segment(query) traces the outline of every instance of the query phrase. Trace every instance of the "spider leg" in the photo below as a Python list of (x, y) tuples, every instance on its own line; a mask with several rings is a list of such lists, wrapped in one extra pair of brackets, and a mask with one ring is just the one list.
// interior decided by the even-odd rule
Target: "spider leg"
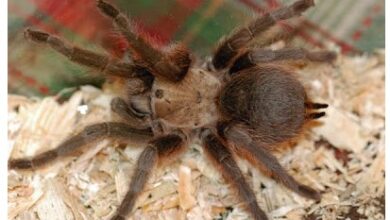
[(258, 34), (259, 37), (256, 41), (255, 46), (261, 48), (263, 48), (271, 45), (279, 41), (283, 41), (283, 42), (287, 43), (294, 39), (294, 38), (300, 30), (300, 23), (297, 18), (294, 21), (293, 17), (289, 22), (288, 25), (286, 24), (275, 25), (259, 35)]
[(62, 156), (67, 156), (75, 152), (84, 146), (92, 142), (100, 140), (103, 138), (115, 137), (122, 138), (127, 138), (140, 136), (144, 138), (146, 137), (148, 138), (154, 136), (150, 128), (142, 129), (134, 128), (128, 125), (123, 123), (113, 122), (106, 122), (104, 123), (99, 123), (95, 124), (85, 127), (83, 131), (71, 137), (64, 141), (55, 148), (51, 150), (44, 152), (30, 158), (10, 159), (7, 166), (11, 169), (33, 169), (45, 165)]
[(298, 182), (290, 175), (287, 172), (273, 155), (269, 152), (264, 147), (260, 146), (253, 141), (246, 132), (239, 129), (233, 126), (229, 128), (225, 129), (224, 134), (226, 138), (237, 145), (237, 151), (252, 163), (260, 166), (264, 170), (270, 173), (273, 178), (284, 185), (288, 188), (297, 193), (307, 198), (312, 199), (318, 201), (321, 199), (321, 194), (308, 186), (302, 184)]
[(105, 73), (111, 75), (123, 77), (137, 77), (137, 71), (140, 67), (134, 65), (126, 62), (121, 61), (118, 59), (111, 59), (107, 56), (74, 46), (66, 42), (60, 38), (39, 30), (33, 30), (29, 28), (25, 30), (25, 37), (39, 43), (43, 43), (48, 45), (58, 52), (64, 55), (70, 60), (74, 62), (94, 69)]
[(131, 124), (145, 124), (146, 120), (146, 116), (138, 113), (123, 100), (122, 98), (117, 97), (111, 100), (111, 107), (112, 111), (119, 115), (122, 118), (127, 121)]
[(234, 159), (232, 154), (229, 150), (218, 137), (217, 135), (216, 135), (208, 129), (207, 129), (202, 132), (202, 137), (203, 141), (204, 149), (210, 158), (212, 158), (216, 165), (220, 168), (225, 179), (232, 183), (238, 192), (238, 195), (244, 203), (249, 212), (253, 215), (254, 219), (259, 220), (266, 220), (268, 219), (265, 213), (259, 207), (256, 200), (256, 197), (253, 191), (246, 182), (244, 177), (242, 173)]
[(268, 29), (274, 25), (279, 21), (288, 19), (300, 15), (310, 7), (314, 5), (314, 0), (300, 0), (295, 2), (289, 6), (283, 7), (277, 10), (267, 13), (260, 17), (255, 19), (249, 23), (249, 25), (239, 29), (225, 39), (223, 39), (220, 45), (216, 51), (212, 59), (212, 63), (215, 69), (219, 70), (226, 68), (236, 55), (238, 55), (240, 50), (245, 47), (248, 43), (258, 35)]
[(178, 153), (184, 149), (185, 138), (181, 134), (172, 134), (174, 133), (159, 137), (149, 142), (149, 144), (144, 150), (138, 158), (136, 167), (132, 176), (129, 188), (116, 213), (110, 220), (125, 220), (128, 215), (132, 210), (135, 204), (136, 199), (143, 189), (148, 179), (153, 168), (161, 158), (168, 158), (173, 156)]
[(132, 31), (131, 25), (127, 17), (111, 4), (105, 1), (101, 0), (97, 0), (97, 6), (102, 12), (104, 14), (112, 19), (129, 43), (131, 47), (137, 55), (141, 57), (143, 61), (147, 63), (145, 64), (154, 71), (150, 71), (157, 76), (162, 77), (168, 80), (175, 82), (180, 81), (184, 77), (188, 70), (190, 63), (190, 59), (188, 51), (183, 49), (181, 46), (178, 46), (173, 54), (168, 55), (153, 47), (149, 44), (141, 37)]
[(264, 49), (259, 48), (259, 49), (250, 50), (237, 58), (234, 62), (230, 68), (229, 73), (232, 74), (237, 72), (246, 68), (252, 67), (258, 63), (265, 63), (278, 61), (285, 60), (307, 60), (313, 62), (329, 62), (333, 61), (336, 57), (336, 53), (329, 51), (322, 51), (314, 52), (308, 51), (302, 48), (286, 48), (278, 50), (274, 50)]

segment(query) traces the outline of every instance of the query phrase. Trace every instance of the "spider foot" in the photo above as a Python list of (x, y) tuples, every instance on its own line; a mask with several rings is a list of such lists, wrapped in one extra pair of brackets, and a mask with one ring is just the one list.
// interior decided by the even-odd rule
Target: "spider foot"
[(27, 28), (24, 32), (24, 34), (25, 38), (30, 39), (36, 42), (45, 42), (49, 39), (50, 35), (47, 33), (42, 31), (36, 30), (32, 30), (31, 28)]
[(115, 19), (120, 13), (118, 9), (117, 9), (112, 5), (111, 4), (106, 2), (102, 0), (97, 0), (97, 6), (103, 13), (104, 14)]

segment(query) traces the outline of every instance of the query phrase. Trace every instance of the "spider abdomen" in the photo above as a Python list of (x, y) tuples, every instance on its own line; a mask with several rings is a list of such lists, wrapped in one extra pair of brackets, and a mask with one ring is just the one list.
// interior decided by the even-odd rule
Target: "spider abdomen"
[(274, 67), (255, 67), (245, 71), (241, 71), (238, 76), (233, 76), (231, 81), (222, 89), (219, 101), (219, 107), (225, 117), (245, 124), (251, 129), (255, 131), (260, 140), (269, 143), (275, 143), (283, 141), (296, 135), (303, 126), (305, 118), (305, 92), (304, 88), (298, 80), (290, 73), (282, 69)]

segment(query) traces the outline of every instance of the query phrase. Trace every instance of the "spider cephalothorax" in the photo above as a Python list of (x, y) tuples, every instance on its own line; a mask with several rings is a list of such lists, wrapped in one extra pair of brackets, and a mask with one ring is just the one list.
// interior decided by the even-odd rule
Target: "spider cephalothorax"
[(259, 208), (254, 194), (237, 165), (234, 158), (235, 153), (262, 168), (276, 180), (300, 195), (316, 200), (320, 200), (320, 194), (312, 188), (301, 184), (288, 174), (269, 151), (272, 146), (293, 138), (301, 131), (306, 121), (324, 116), (325, 112), (312, 112), (317, 109), (326, 108), (326, 104), (314, 103), (310, 102), (302, 85), (288, 69), (279, 65), (274, 61), (303, 59), (315, 62), (329, 62), (335, 59), (334, 53), (325, 51), (315, 52), (292, 48), (273, 50), (248, 46), (252, 39), (280, 21), (299, 15), (314, 4), (312, 0), (301, 0), (254, 19), (248, 25), (238, 29), (220, 43), (210, 62), (205, 62), (203, 66), (195, 66), (189, 51), (179, 44), (165, 50), (154, 48), (133, 32), (129, 21), (120, 11), (110, 4), (102, 0), (97, 0), (97, 7), (111, 19), (130, 44), (129, 52), (134, 56), (131, 62), (121, 60), (92, 52), (72, 45), (57, 37), (41, 31), (29, 29), (25, 31), (26, 37), (36, 42), (45, 43), (74, 62), (87, 66), (102, 72), (108, 76), (116, 76), (127, 82), (124, 98), (114, 98), (111, 103), (111, 109), (121, 117), (122, 122), (108, 122), (89, 125), (82, 131), (64, 141), (54, 149), (37, 155), (31, 158), (11, 159), (8, 166), (12, 169), (33, 169), (47, 164), (57, 158), (69, 155), (85, 145), (103, 138), (127, 138), (135, 135), (143, 137), (148, 143), (138, 160), (127, 194), (112, 219), (125, 219), (132, 210), (136, 199), (145, 186), (152, 169), (160, 158), (177, 156), (190, 143), (196, 141), (202, 145), (209, 158), (220, 168), (223, 175), (234, 187), (245, 207), (254, 219), (267, 219), (266, 214)]

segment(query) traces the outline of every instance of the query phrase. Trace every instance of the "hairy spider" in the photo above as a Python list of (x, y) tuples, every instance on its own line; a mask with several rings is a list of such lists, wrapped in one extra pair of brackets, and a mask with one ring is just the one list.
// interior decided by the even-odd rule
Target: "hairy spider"
[(315, 62), (329, 62), (335, 59), (335, 54), (327, 51), (313, 52), (295, 48), (289, 49), (272, 50), (247, 46), (255, 37), (280, 21), (298, 16), (314, 4), (313, 0), (299, 0), (290, 5), (271, 12), (254, 19), (245, 26), (238, 29), (221, 41), (210, 61), (206, 61), (203, 66), (196, 66), (191, 55), (183, 45), (177, 45), (168, 50), (161, 50), (153, 47), (132, 31), (132, 27), (126, 16), (109, 3), (102, 0), (97, 0), (97, 7), (112, 20), (129, 43), (133, 60), (129, 62), (99, 54), (71, 45), (60, 38), (38, 30), (27, 29), (24, 34), (28, 39), (48, 45), (74, 62), (100, 71), (109, 76), (119, 77), (127, 82), (126, 99), (116, 98), (111, 101), (111, 109), (122, 118), (124, 122), (112, 122), (98, 123), (85, 127), (83, 131), (67, 139), (55, 148), (30, 158), (13, 159), (9, 160), (9, 169), (33, 169), (47, 164), (60, 157), (67, 156), (87, 144), (106, 138), (118, 138), (139, 135), (148, 140), (148, 144), (140, 155), (126, 195), (112, 218), (114, 220), (124, 219), (131, 213), (137, 197), (142, 191), (154, 166), (163, 158), (176, 156), (183, 151), (190, 142), (196, 142), (202, 145), (207, 155), (221, 171), (225, 179), (232, 184), (245, 207), (254, 219), (266, 220), (267, 216), (258, 205), (254, 194), (236, 163), (235, 154), (242, 156), (249, 161), (259, 166), (277, 181), (302, 196), (315, 200), (321, 200), (320, 193), (306, 185), (301, 184), (289, 175), (270, 152), (271, 147), (294, 137), (301, 132), (305, 123), (310, 120), (322, 117), (326, 114), (315, 109), (327, 108), (327, 104), (314, 103), (309, 100), (303, 86), (290, 71), (280, 65), (276, 65), (275, 61), (304, 59)]

